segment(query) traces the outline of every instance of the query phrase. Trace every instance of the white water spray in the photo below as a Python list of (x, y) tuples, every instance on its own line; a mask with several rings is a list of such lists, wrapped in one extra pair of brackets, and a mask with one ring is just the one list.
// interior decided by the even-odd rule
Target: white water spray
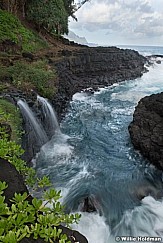
[(37, 140), (39, 145), (41, 146), (45, 144), (48, 140), (48, 138), (41, 124), (37, 119), (32, 111), (26, 102), (22, 100), (19, 100), (17, 103), (21, 111), (22, 115), (24, 118), (29, 124), (32, 132)]
[(43, 110), (43, 114), (45, 117), (45, 121), (46, 127), (51, 136), (52, 136), (56, 133), (55, 132), (61, 133), (57, 118), (54, 110), (52, 106), (48, 101), (48, 100), (38, 95), (37, 96), (37, 100), (41, 105)]

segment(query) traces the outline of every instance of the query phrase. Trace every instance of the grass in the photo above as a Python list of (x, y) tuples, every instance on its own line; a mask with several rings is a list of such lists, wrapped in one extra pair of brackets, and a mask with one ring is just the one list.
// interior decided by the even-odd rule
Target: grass
[(4, 86), (5, 88), (5, 83), (3, 86), (3, 80), (6, 80), (6, 78), (11, 81), (14, 87), (26, 92), (30, 92), (32, 88), (33, 89), (41, 95), (46, 97), (50, 99), (51, 98), (55, 95), (56, 91), (56, 84), (57, 76), (54, 70), (51, 70), (46, 60), (41, 60), (30, 63), (28, 63), (23, 61), (19, 61), (15, 62), (13, 66), (0, 66), (0, 79), (2, 84), (0, 86), (2, 91)]
[(19, 19), (10, 13), (9, 13), (6, 11), (0, 9), (0, 42), (1, 42), (5, 40), (10, 40), (14, 42), (23, 49), (22, 50), (22, 51), (33, 52), (35, 52), (48, 46), (47, 43), (40, 38), (34, 33), (30, 30), (24, 27), (21, 23)]

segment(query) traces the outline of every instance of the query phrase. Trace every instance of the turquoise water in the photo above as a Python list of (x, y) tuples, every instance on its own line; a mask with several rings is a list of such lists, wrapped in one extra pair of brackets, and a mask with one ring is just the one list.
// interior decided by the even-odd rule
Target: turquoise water
[[(49, 175), (55, 187), (62, 190), (63, 197), (62, 201), (66, 206), (67, 212), (71, 211), (78, 212), (82, 207), (84, 198), (88, 196), (92, 198), (98, 210), (98, 213), (82, 213), (82, 218), (78, 226), (74, 225), (73, 227), (86, 235), (90, 243), (102, 243), (115, 242), (115, 237), (124, 235), (135, 236), (158, 236), (163, 235), (162, 229), (163, 225), (163, 205), (161, 197), (163, 189), (162, 178), (162, 173), (141, 156), (138, 151), (135, 151), (131, 143), (128, 131), (128, 126), (132, 120), (134, 109), (138, 101), (144, 96), (163, 91), (163, 61), (162, 64), (155, 64), (150, 67), (148, 72), (138, 79), (121, 83), (102, 89), (90, 96), (84, 93), (78, 93), (74, 95), (67, 114), (61, 125), (62, 134), (56, 134), (50, 142), (43, 146), (36, 162), (36, 167), (38, 174), (44, 174)], [(156, 54), (153, 49), (151, 49), (151, 54)], [(141, 200), (144, 195), (145, 199)]]

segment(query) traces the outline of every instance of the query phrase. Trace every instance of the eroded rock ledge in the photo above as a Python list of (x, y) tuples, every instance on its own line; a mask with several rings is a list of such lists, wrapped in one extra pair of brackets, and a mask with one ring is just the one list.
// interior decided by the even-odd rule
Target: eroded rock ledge
[(139, 102), (136, 108), (133, 116), (133, 120), (129, 126), (129, 131), (131, 138), (131, 140), (135, 148), (139, 150), (142, 154), (144, 156), (149, 159), (150, 162), (160, 169), (163, 170), (163, 91), (162, 93), (156, 94), (142, 98)]
[(145, 70), (144, 65), (147, 61), (147, 59), (139, 54), (137, 51), (126, 49), (126, 50), (115, 47), (83, 47), (77, 50), (63, 50), (58, 53), (58, 58), (54, 57), (52, 52), (46, 54), (46, 58), (48, 58), (50, 65), (54, 67), (58, 74), (59, 80), (57, 89), (58, 91), (54, 98), (53, 103), (60, 118), (60, 116), (67, 105), (71, 99), (73, 94), (87, 88), (91, 87), (95, 90), (101, 87), (108, 86), (114, 83), (137, 78), (141, 76)]

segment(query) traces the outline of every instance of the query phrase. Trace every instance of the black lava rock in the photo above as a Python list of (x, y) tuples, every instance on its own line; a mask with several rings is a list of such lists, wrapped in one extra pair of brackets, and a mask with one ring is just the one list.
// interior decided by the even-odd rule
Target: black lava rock
[(134, 113), (133, 120), (129, 126), (129, 131), (131, 138), (131, 140), (135, 148), (139, 150), (145, 157), (149, 159), (149, 161), (160, 169), (163, 170), (163, 93), (158, 93), (160, 94), (154, 94), (150, 96), (145, 97), (140, 100), (136, 108)]

